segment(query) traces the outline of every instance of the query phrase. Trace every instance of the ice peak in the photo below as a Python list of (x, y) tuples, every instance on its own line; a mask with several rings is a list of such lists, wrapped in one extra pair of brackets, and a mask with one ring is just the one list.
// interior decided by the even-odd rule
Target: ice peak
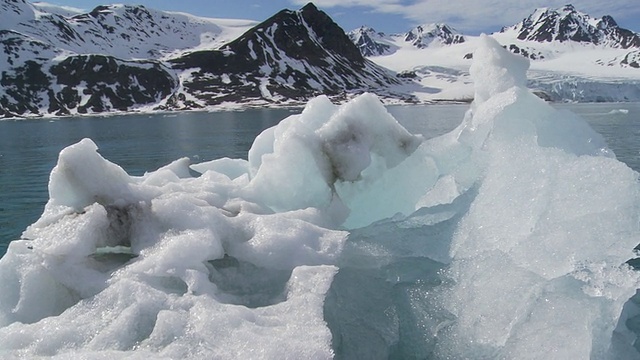
[(474, 54), (470, 72), (475, 84), (475, 100), (476, 104), (484, 102), (491, 97), (497, 94), (505, 91), (515, 86), (520, 87), (526, 87), (526, 72), (529, 67), (529, 60), (521, 56), (515, 55), (504, 49), (496, 40), (489, 36), (483, 34), (480, 39), (480, 43)]

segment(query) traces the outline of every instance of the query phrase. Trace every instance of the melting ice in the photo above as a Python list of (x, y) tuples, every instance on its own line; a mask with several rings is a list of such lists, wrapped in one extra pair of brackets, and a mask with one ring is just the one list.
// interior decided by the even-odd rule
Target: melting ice
[(637, 173), (616, 160), (601, 137), (574, 114), (553, 109), (525, 89), (527, 60), (507, 52), (486, 36), (474, 56), (475, 99), (459, 128), (444, 136), (427, 141), (403, 129), (373, 95), (365, 94), (340, 107), (321, 96), (309, 102), (302, 114), (289, 117), (256, 138), (246, 160), (225, 158), (194, 165), (184, 158), (137, 178), (101, 157), (89, 138), (63, 150), (49, 180), (50, 199), (41, 218), (24, 232), (22, 240), (12, 242), (0, 265), (0, 356), (4, 359), (41, 357), (99, 359), (113, 358), (142, 359), (264, 358), (319, 359), (333, 358), (536, 359), (638, 359), (640, 310), (634, 297), (640, 276), (626, 264), (640, 240), (640, 190)]

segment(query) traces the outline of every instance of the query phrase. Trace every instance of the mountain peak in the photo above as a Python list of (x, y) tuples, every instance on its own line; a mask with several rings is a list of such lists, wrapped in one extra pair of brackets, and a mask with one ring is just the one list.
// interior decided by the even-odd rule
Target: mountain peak
[(328, 50), (341, 54), (351, 61), (360, 64), (364, 63), (364, 59), (359, 51), (353, 44), (342, 28), (338, 25), (324, 12), (316, 8), (312, 2), (303, 7), (300, 11), (303, 20), (313, 31), (324, 48)]
[(640, 47), (640, 36), (636, 33), (619, 27), (614, 19), (610, 16), (604, 16), (600, 19), (590, 17), (589, 15), (579, 11), (571, 3), (559, 8), (538, 8), (533, 13), (516, 25), (504, 29), (500, 32), (515, 31), (518, 39), (539, 42), (548, 42), (555, 41), (564, 42), (569, 41), (581, 43), (588, 43), (610, 47), (619, 48)]
[(616, 21), (611, 16), (607, 15), (606, 15), (604, 16), (603, 16), (600, 23), (602, 27), (602, 28), (609, 27), (618, 27), (618, 25)]
[(433, 23), (431, 24), (426, 24), (420, 25), (411, 30), (404, 35), (404, 40), (411, 43), (418, 48), (423, 48), (428, 47), (435, 39), (441, 44), (448, 45), (466, 42), (464, 36), (448, 25), (443, 23)]
[(350, 31), (347, 35), (356, 46), (363, 56), (375, 56), (389, 54), (392, 50), (392, 46), (388, 42), (384, 33), (378, 32), (373, 28), (366, 26), (362, 26), (354, 30)]
[(317, 12), (321, 11), (311, 2), (308, 3), (299, 10), (301, 11), (306, 11)]
[(298, 11), (283, 10), (251, 29), (235, 40), (227, 44), (224, 48), (242, 52), (251, 55), (249, 49), (253, 47), (274, 46), (283, 51), (287, 57), (294, 59), (301, 58), (309, 58), (316, 59), (323, 64), (326, 65), (323, 59), (328, 57), (327, 53), (335, 53), (340, 54), (354, 65), (364, 66), (364, 59), (358, 50), (341, 28), (325, 13), (317, 8), (314, 4), (309, 3)]
[(297, 11), (283, 10), (247, 31), (240, 37), (217, 50), (195, 52), (173, 60), (174, 68), (182, 70), (197, 68), (199, 72), (208, 74), (200, 80), (184, 83), (185, 88), (194, 90), (198, 99), (208, 105), (229, 101), (241, 101), (246, 98), (277, 102), (286, 99), (303, 99), (321, 94), (336, 95), (357, 91), (379, 92), (379, 88), (400, 82), (392, 74), (366, 60), (340, 27), (325, 13), (310, 3)]

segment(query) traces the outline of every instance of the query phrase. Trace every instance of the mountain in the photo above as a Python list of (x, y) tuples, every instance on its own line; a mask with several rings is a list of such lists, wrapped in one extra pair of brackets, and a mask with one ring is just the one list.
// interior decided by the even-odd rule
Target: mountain
[(411, 95), (396, 94), (387, 89), (403, 83), (394, 74), (364, 58), (342, 30), (326, 14), (310, 4), (297, 11), (284, 10), (261, 23), (243, 20), (207, 19), (186, 14), (157, 11), (142, 6), (114, 5), (99, 6), (85, 14), (49, 5), (33, 4), (23, 0), (0, 0), (0, 112), (0, 116), (37, 116), (45, 114), (66, 115), (142, 109), (193, 109), (231, 102), (257, 104), (298, 103), (320, 94), (342, 97), (370, 90), (382, 95), (410, 99)]
[(347, 33), (350, 39), (356, 46), (363, 56), (373, 56), (389, 54), (393, 52), (397, 46), (393, 45), (388, 37), (384, 33), (375, 31), (374, 29), (366, 26), (361, 27)]
[[(637, 68), (637, 49), (640, 49), (640, 34), (620, 27), (611, 16), (606, 15), (601, 18), (594, 18), (578, 10), (570, 4), (560, 8), (538, 8), (532, 14), (515, 25), (503, 28), (500, 32), (514, 38), (516, 43), (506, 44), (511, 48), (519, 48), (528, 47), (528, 52), (523, 55), (534, 54), (528, 58), (535, 60), (542, 59), (548, 56), (555, 56), (573, 46), (594, 46), (600, 49), (618, 49), (629, 50), (624, 54), (611, 58), (607, 55), (593, 61), (597, 64), (605, 66), (628, 67)], [(550, 44), (557, 44), (550, 54), (535, 49), (544, 47), (544, 43), (548, 49)]]
[(48, 5), (32, 4), (23, 0), (0, 0), (0, 105), (0, 116), (35, 116), (45, 114), (65, 115), (117, 111), (128, 111), (145, 106), (153, 106), (176, 91), (179, 84), (178, 75), (162, 59), (196, 47), (217, 47), (256, 22), (205, 19), (183, 14), (154, 11), (141, 6), (110, 5), (97, 7), (88, 13), (80, 14)]
[(420, 25), (411, 30), (404, 35), (404, 41), (411, 43), (414, 46), (418, 48), (424, 48), (434, 43), (446, 45), (457, 44), (465, 42), (465, 37), (461, 34), (451, 27), (445, 24), (436, 23), (437, 24)]
[(629, 66), (633, 68), (640, 68), (640, 50), (635, 50), (630, 52), (626, 55), (624, 57), (620, 62), (621, 65), (625, 66)]
[[(0, 116), (6, 117), (25, 116), (48, 114), (62, 115), (94, 113), (118, 110), (127, 111), (144, 104), (153, 104), (170, 95), (177, 86), (177, 81), (169, 69), (160, 63), (142, 60), (122, 60), (109, 56), (94, 54), (90, 55), (71, 55), (56, 63), (37, 62), (43, 58), (36, 58), (22, 62), (8, 71), (3, 71), (0, 80)], [(11, 38), (12, 33), (0, 33), (0, 37), (6, 48), (6, 39), (22, 45), (21, 49), (29, 49), (36, 53), (39, 49), (52, 50), (41, 44), (27, 41), (18, 37)]]
[(620, 28), (611, 16), (604, 16), (600, 19), (596, 19), (575, 9), (574, 5), (567, 5), (557, 9), (544, 8), (536, 9), (531, 15), (515, 25), (502, 29), (501, 32), (515, 32), (517, 39), (539, 42), (550, 42), (555, 41), (564, 42), (568, 41), (598, 45), (609, 47), (626, 49), (631, 48), (640, 48), (640, 36), (636, 33), (626, 29)]
[(121, 60), (111, 56), (98, 54), (88, 55), (74, 54), (45, 42), (12, 30), (0, 30), (0, 70), (0, 116), (24, 116), (46, 114), (66, 115), (74, 113), (100, 112), (114, 110), (129, 111), (134, 105), (152, 103), (170, 94), (177, 85), (175, 77), (167, 67), (158, 62), (142, 60)]
[(115, 5), (98, 6), (88, 13), (67, 15), (62, 15), (52, 7), (40, 7), (22, 0), (0, 0), (0, 22), (2, 29), (15, 31), (58, 48), (76, 53), (108, 55), (124, 59), (158, 59), (171, 54), (177, 50), (185, 50), (200, 46), (208, 46), (214, 48), (231, 40), (256, 23), (251, 21), (233, 21), (201, 18), (186, 14), (157, 11), (143, 6)]
[[(557, 9), (547, 8), (535, 10), (531, 15), (514, 25), (505, 27), (499, 32), (491, 34), (503, 47), (530, 60), (529, 85), (532, 90), (546, 100), (555, 101), (597, 102), (602, 101), (640, 101), (640, 47), (639, 34), (619, 27), (612, 17), (593, 18), (569, 5)], [(412, 80), (418, 86), (412, 92), (421, 102), (460, 101), (471, 101), (474, 93), (469, 73), (469, 67), (480, 37), (460, 34), (446, 25), (433, 24), (419, 26), (403, 34), (385, 35), (369, 28), (360, 28), (350, 33), (355, 44), (359, 46), (361, 52), (380, 65), (395, 71), (398, 75)]]
[(188, 106), (207, 106), (253, 99), (279, 103), (305, 99), (322, 94), (331, 95), (368, 91), (384, 95), (389, 87), (402, 83), (392, 73), (365, 59), (340, 27), (314, 5), (310, 3), (297, 11), (284, 10), (252, 28), (240, 37), (216, 50), (198, 51), (170, 60), (172, 67), (186, 74), (182, 83), (185, 94), (179, 94), (168, 102), (169, 107), (180, 106), (180, 98), (187, 99), (189, 94), (193, 95)]
[(465, 37), (453, 28), (445, 24), (438, 23), (432, 24), (419, 25), (404, 34), (398, 34), (386, 35), (369, 27), (363, 26), (348, 33), (349, 38), (358, 48), (363, 56), (375, 56), (392, 54), (400, 48), (410, 46), (420, 49), (432, 46), (437, 46), (457, 44), (465, 42)]

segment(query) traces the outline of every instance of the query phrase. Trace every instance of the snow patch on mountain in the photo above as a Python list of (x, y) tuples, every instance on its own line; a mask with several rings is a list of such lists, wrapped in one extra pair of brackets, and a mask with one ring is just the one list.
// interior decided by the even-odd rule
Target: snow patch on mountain
[[(558, 9), (540, 8), (521, 22), (492, 35), (501, 45), (512, 53), (521, 55), (532, 61), (528, 76), (532, 79), (528, 84), (532, 90), (547, 100), (558, 101), (640, 101), (638, 90), (640, 86), (640, 55), (638, 34), (622, 28), (609, 16), (596, 19), (578, 11), (571, 4)], [(401, 76), (410, 79), (418, 85), (412, 94), (421, 101), (470, 101), (473, 96), (473, 89), (469, 80), (469, 68), (474, 52), (478, 45), (479, 37), (466, 35), (455, 35), (447, 42), (445, 37), (432, 38), (435, 29), (447, 29), (435, 25), (428, 28), (423, 26), (409, 31), (404, 38), (389, 36), (377, 38), (370, 36), (373, 42), (379, 44), (386, 43), (395, 45), (392, 51), (374, 53), (370, 51), (369, 59), (396, 72)], [(368, 28), (365, 34), (379, 34), (373, 29)]]
[(358, 28), (347, 33), (351, 40), (359, 49), (364, 56), (374, 56), (391, 54), (400, 49), (409, 46), (417, 48), (425, 48), (431, 46), (439, 46), (463, 43), (466, 38), (456, 30), (445, 24), (437, 23), (420, 25), (403, 34), (395, 34), (387, 35), (372, 28), (365, 26)]
[(59, 15), (65, 17), (70, 17), (82, 14), (86, 12), (84, 9), (77, 8), (69, 6), (62, 6), (49, 3), (45, 2), (32, 2), (33, 7), (41, 12)]
[(347, 33), (352, 42), (358, 47), (363, 56), (370, 56), (390, 54), (397, 50), (398, 46), (393, 43), (394, 41), (392, 37), (388, 36), (381, 32), (377, 32), (372, 28), (365, 26), (360, 27)]
[(158, 59), (168, 56), (175, 56), (175, 51), (196, 48), (215, 48), (229, 41), (256, 23), (248, 20), (222, 20), (203, 18), (187, 14), (166, 12), (149, 9), (143, 6), (117, 5), (98, 6), (88, 13), (73, 14), (54, 8), (53, 12), (47, 12), (52, 6), (37, 6), (21, 1), (15, 3), (6, 0), (0, 3), (0, 19), (5, 29), (11, 29), (61, 49), (80, 54), (103, 54), (125, 59)]
[(434, 24), (420, 25), (411, 30), (404, 35), (404, 41), (418, 48), (424, 48), (433, 45), (439, 46), (442, 45), (446, 45), (457, 44), (465, 42), (465, 37), (461, 34), (451, 27), (445, 24), (436, 23)]
[(640, 36), (633, 32), (619, 27), (611, 16), (605, 16), (600, 19), (593, 18), (586, 14), (578, 11), (571, 5), (567, 5), (561, 8), (554, 9), (550, 8), (539, 8), (521, 22), (510, 27), (503, 28), (501, 32), (514, 34), (518, 39), (539, 42), (548, 42), (557, 41), (562, 42), (569, 41), (594, 44), (609, 47), (613, 47), (626, 49), (631, 47), (636, 48), (640, 47)]

